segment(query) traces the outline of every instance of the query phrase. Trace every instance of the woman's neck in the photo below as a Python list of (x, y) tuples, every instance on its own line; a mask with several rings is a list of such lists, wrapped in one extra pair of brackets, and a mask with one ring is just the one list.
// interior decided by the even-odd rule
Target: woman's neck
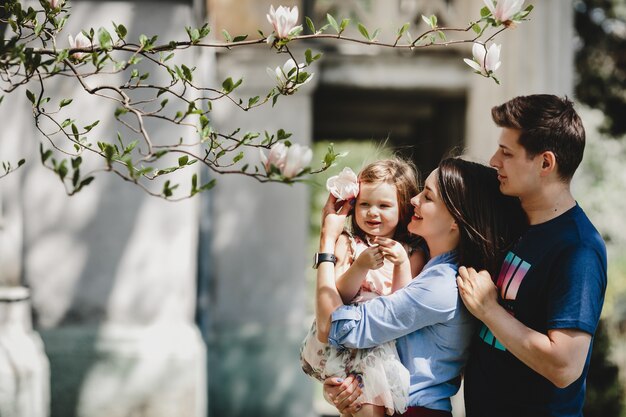
[(429, 250), (430, 256), (432, 258), (451, 251), (457, 248), (459, 243), (459, 239), (458, 234), (455, 236), (448, 236), (442, 239), (425, 239)]

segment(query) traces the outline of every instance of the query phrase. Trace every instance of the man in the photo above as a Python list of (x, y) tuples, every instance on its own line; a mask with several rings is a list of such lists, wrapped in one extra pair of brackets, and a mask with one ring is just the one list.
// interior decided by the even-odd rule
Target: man
[(600, 317), (607, 280), (606, 250), (603, 240), (570, 193), (570, 182), (583, 156), (585, 137), (584, 127), (570, 100), (550, 95), (520, 96), (492, 109), (493, 121), (502, 128), (498, 149), (489, 163), (497, 169), (502, 193), (519, 197), (529, 222), (529, 229), (507, 255), (499, 275), (493, 279), (484, 271), (478, 272), (470, 268), (461, 267), (457, 281), (461, 297), (470, 312), (483, 323), (473, 344), (465, 374), (465, 391), (466, 413), (468, 417), (515, 416), (581, 416), (585, 393), (585, 381), (589, 364), (592, 338)]

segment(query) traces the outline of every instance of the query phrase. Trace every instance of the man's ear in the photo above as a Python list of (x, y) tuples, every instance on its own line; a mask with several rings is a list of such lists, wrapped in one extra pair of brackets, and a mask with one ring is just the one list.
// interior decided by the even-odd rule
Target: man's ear
[(546, 151), (540, 154), (541, 162), (541, 176), (546, 176), (553, 172), (556, 172), (557, 167), (556, 166), (556, 158), (555, 154), (551, 151)]

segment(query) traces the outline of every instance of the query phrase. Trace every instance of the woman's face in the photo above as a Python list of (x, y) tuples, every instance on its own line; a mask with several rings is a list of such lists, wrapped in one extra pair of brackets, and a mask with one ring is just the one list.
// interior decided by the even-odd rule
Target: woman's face
[(440, 242), (446, 242), (448, 237), (454, 237), (455, 231), (458, 236), (458, 229), (454, 220), (440, 196), (437, 184), (437, 180), (438, 170), (434, 170), (426, 179), (424, 189), (416, 196), (411, 199), (411, 203), (414, 207), (414, 213), (408, 226), (409, 232), (423, 237), (427, 242), (432, 252), (431, 243)]
[(355, 220), (360, 229), (370, 236), (389, 237), (393, 236), (399, 220), (399, 210), (397, 198), (397, 191), (394, 185), (384, 182), (379, 182), (375, 183), (361, 183), (354, 210)]

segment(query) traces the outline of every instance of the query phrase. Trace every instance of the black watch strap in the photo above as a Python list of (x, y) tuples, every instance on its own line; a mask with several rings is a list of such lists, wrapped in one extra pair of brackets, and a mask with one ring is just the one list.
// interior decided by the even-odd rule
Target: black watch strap
[(336, 265), (337, 260), (336, 256), (334, 254), (330, 253), (323, 253), (317, 252), (319, 253), (315, 253), (314, 258), (313, 269), (317, 269), (320, 263), (325, 262), (331, 262)]

